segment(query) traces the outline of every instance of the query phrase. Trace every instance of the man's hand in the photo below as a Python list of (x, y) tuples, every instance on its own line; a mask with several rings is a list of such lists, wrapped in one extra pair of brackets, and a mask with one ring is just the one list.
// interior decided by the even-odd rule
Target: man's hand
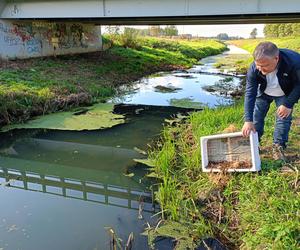
[(242, 129), (242, 133), (244, 137), (248, 137), (249, 136), (251, 131), (256, 132), (253, 122), (245, 122)]
[(279, 118), (283, 119), (286, 118), (291, 114), (292, 110), (293, 109), (290, 109), (284, 106), (285, 105), (280, 105), (277, 110), (277, 114)]

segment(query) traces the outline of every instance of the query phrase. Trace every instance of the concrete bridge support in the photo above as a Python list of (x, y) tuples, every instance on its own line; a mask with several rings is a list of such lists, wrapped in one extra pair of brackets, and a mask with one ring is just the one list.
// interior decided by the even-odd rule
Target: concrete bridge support
[(77, 22), (70, 22), (36, 21), (28, 21), (6, 20), (0, 19), (0, 55), (1, 59), (23, 59), (27, 58), (48, 56), (92, 52), (98, 51), (102, 49), (101, 28), (93, 24), (85, 24)]

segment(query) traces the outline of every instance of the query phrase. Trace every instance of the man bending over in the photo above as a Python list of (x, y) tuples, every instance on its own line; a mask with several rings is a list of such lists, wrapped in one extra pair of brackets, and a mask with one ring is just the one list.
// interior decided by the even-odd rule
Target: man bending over
[(298, 102), (300, 95), (300, 54), (291, 50), (285, 49), (278, 49), (276, 45), (270, 42), (261, 42), (255, 49), (253, 55), (254, 61), (248, 69), (245, 96), (245, 122), (242, 130), (243, 136), (249, 136), (251, 131), (257, 131), (260, 140), (264, 132), (264, 121), (271, 103), (274, 101), (277, 107), (276, 116), (276, 122), (273, 137), (273, 156), (275, 160), (286, 160), (284, 154), (284, 150), (288, 141), (288, 136), (291, 126), (293, 105)]

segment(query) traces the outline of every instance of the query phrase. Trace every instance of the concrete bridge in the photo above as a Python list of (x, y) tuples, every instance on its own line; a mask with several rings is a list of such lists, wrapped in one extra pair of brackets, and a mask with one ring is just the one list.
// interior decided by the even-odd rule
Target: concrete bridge
[(247, 23), (290, 22), (300, 21), (300, 7), (299, 0), (253, 0), (249, 1), (241, 0), (233, 0), (227, 1), (219, 0), (121, 0), (6, 0), (0, 0), (0, 54), (2, 58), (23, 58), (52, 55), (86, 52), (101, 50), (101, 31), (98, 25), (109, 24), (212, 24)]
[(152, 23), (167, 24), (171, 23), (182, 24), (193, 23), (197, 24), (202, 23), (234, 23), (280, 21), (300, 20), (300, 7), (299, 0), (253, 0), (249, 1), (241, 0), (231, 0), (229, 1), (219, 0), (136, 0), (39, 0), (2, 0), (0, 7), (1, 18), (8, 19), (69, 19), (94, 22), (94, 23), (109, 24), (115, 23), (126, 24), (148, 24)]

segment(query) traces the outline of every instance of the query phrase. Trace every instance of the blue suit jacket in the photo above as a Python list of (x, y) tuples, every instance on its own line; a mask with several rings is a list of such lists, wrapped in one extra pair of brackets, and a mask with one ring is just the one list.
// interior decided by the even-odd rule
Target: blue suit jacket
[[(293, 108), (294, 104), (297, 103), (300, 97), (300, 54), (291, 50), (285, 49), (280, 49), (279, 56), (279, 60), (277, 68), (278, 69), (277, 76), (280, 86), (284, 93), (287, 98), (284, 104), (287, 108)], [(266, 88), (267, 82), (266, 77), (260, 71), (256, 69), (254, 61), (250, 66), (247, 73), (244, 111), (245, 109), (245, 121), (253, 121), (253, 115), (256, 97), (262, 94)]]

